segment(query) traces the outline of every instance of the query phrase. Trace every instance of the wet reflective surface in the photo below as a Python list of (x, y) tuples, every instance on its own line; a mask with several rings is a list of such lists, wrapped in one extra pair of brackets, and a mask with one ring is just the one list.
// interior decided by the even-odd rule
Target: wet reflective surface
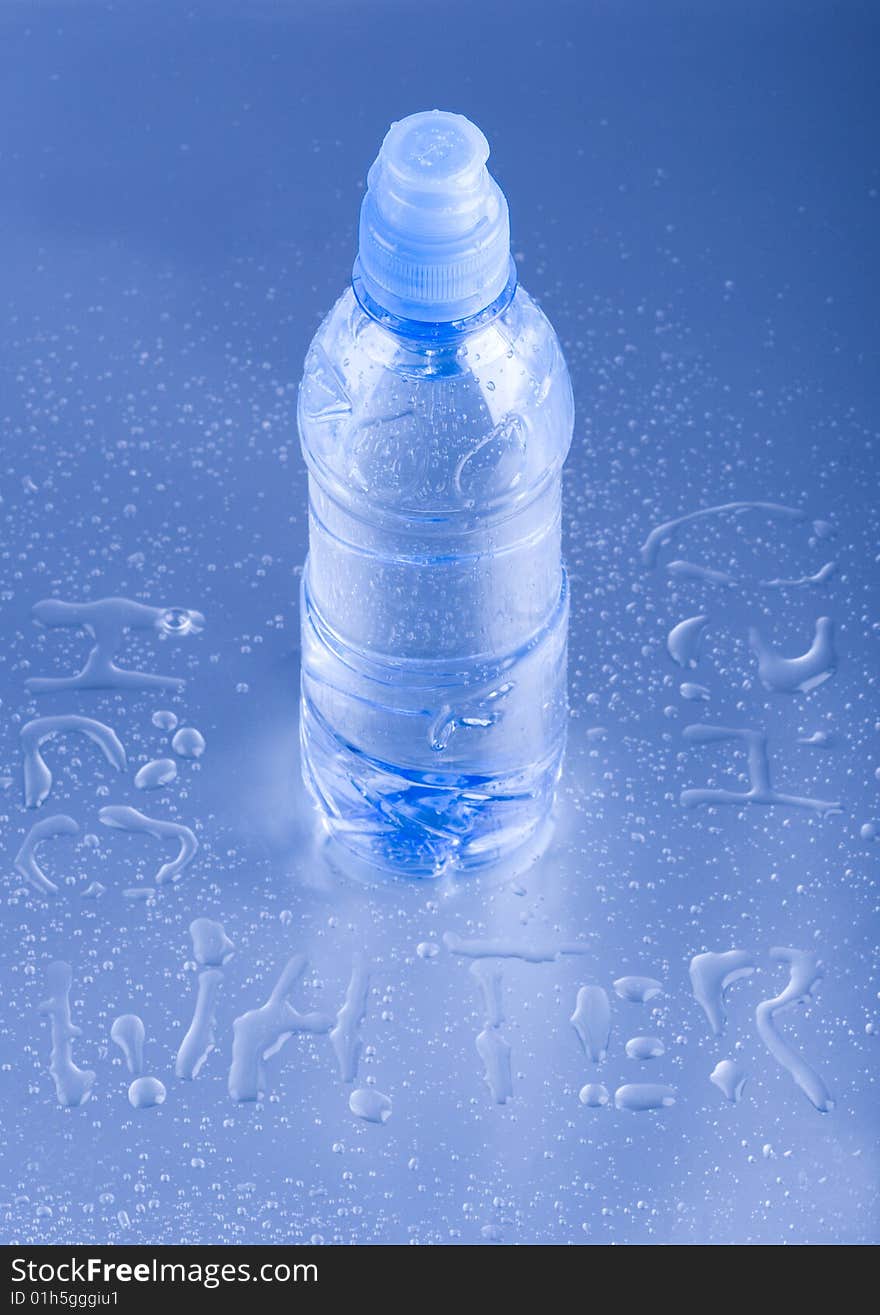
[[(3, 15), (7, 206), (1, 222), (4, 257), (0, 774), (5, 859), (0, 1079), (6, 1136), (0, 1183), (3, 1240), (516, 1243), (876, 1242), (877, 864), (880, 830), (875, 299), (878, 180), (872, 142), (872, 19), (857, 6), (700, 9), (550, 7), (542, 34), (519, 6), (460, 7), (441, 29), (400, 6), (282, 8), (107, 7), (8, 4)], [(296, 386), (308, 340), (348, 275), (363, 172), (388, 121), (432, 102), (464, 110), (485, 128), (511, 206), (519, 275), (557, 327), (573, 377), (578, 419), (565, 480), (566, 555), (571, 581), (569, 744), (553, 835), (511, 870), (468, 882), (375, 883), (336, 864), (303, 793), (298, 764), (298, 586), (306, 542), (306, 483), (294, 425)], [(37, 746), (49, 773), (27, 804), (22, 731), (37, 718), (91, 718), (115, 738), (54, 733)]]

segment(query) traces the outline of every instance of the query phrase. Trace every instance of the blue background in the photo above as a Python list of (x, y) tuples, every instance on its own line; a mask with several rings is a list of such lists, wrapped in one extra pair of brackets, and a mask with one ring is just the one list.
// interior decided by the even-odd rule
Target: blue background
[[(2, 615), (0, 738), (5, 875), (2, 974), (2, 1240), (503, 1243), (861, 1243), (877, 1241), (877, 846), (859, 832), (880, 817), (877, 546), (877, 11), (868, 3), (564, 3), (265, 2), (7, 3), (0, 12)], [(337, 873), (316, 838), (297, 763), (297, 587), (306, 544), (306, 484), (295, 431), (295, 389), (308, 339), (349, 276), (364, 174), (391, 119), (435, 105), (472, 116), (492, 142), (492, 168), (508, 195), (521, 279), (556, 324), (572, 373), (579, 418), (566, 478), (567, 555), (572, 581), (570, 744), (555, 837), (545, 855), (514, 880), (438, 886), (361, 885)], [(361, 1071), (394, 1101), (385, 1127), (353, 1119), (326, 1040), (294, 1037), (272, 1061), (266, 1101), (238, 1107), (225, 1094), (232, 1018), (264, 1001), (287, 956), (309, 954), (300, 1006), (338, 1008), (357, 947), (373, 972)], [(134, 767), (164, 749), (150, 714), (165, 705), (206, 734), (207, 753), (162, 794), (145, 796), (72, 739), (49, 751), (56, 779), (47, 810), (73, 814), (83, 833), (42, 852), (62, 892), (47, 903), (22, 886), (12, 860), (33, 818), (21, 801), (19, 725), (36, 714), (79, 711), (114, 725)], [(176, 643), (134, 642), (124, 660), (189, 678), (184, 695), (25, 694), (24, 677), (76, 670), (88, 647), (80, 636), (34, 629), (30, 606), (47, 595), (78, 599), (122, 595), (204, 611), (206, 632)], [(505, 1108), (491, 1104), (474, 1047), (483, 1007), (463, 961), (415, 952), (444, 933), (589, 942), (589, 957), (502, 968), (516, 1096)], [(694, 720), (766, 729), (778, 787), (842, 802), (838, 817), (769, 808), (682, 811), (680, 788), (733, 782), (743, 763), (730, 748), (687, 748), (681, 727)], [(818, 949), (826, 968), (818, 998), (780, 1024), (823, 1074), (838, 1104), (819, 1115), (757, 1040), (753, 1007), (785, 984), (770, 945)], [(217, 1049), (192, 1085), (172, 1078), (195, 983), (187, 924), (198, 913), (222, 919), (237, 948), (219, 1000)], [(196, 827), (202, 849), (181, 883), (147, 906), (121, 893), (158, 866), (158, 843), (98, 826), (102, 803), (128, 803)], [(59, 956), (74, 967), (75, 1059), (98, 1074), (93, 1098), (81, 1110), (59, 1110), (47, 1069), (44, 967)], [(750, 623), (788, 656), (807, 650), (818, 615), (835, 619), (838, 670), (811, 695), (765, 692), (745, 638)], [(611, 1050), (597, 1076), (568, 1024), (578, 986), (646, 971), (666, 989), (649, 1007), (615, 1001)], [(835, 524), (833, 540), (757, 515), (703, 521), (647, 571), (637, 549), (654, 523), (734, 498), (782, 501)], [(750, 948), (760, 971), (731, 990), (728, 1034), (715, 1042), (690, 991), (686, 967), (695, 952)], [(132, 1111), (109, 1024), (131, 1009), (147, 1024), (146, 1068), (169, 1086), (161, 1109)], [(651, 1115), (582, 1108), (576, 1094), (587, 1079), (615, 1085), (645, 1076), (676, 1087), (676, 1106)], [(703, 610), (711, 618), (695, 679), (711, 691), (708, 703), (685, 702), (664, 639), (674, 623)], [(678, 554), (735, 575), (730, 590), (672, 578), (663, 563)], [(728, 1107), (707, 1074), (730, 1055), (751, 1074), (742, 1103)], [(767, 590), (760, 579), (808, 575), (833, 558), (838, 572), (822, 589)], [(640, 1032), (661, 1035), (667, 1055), (644, 1066), (624, 1057), (624, 1040)], [(826, 751), (797, 742), (819, 728), (834, 735)], [(97, 879), (108, 891), (96, 904), (79, 893)]]

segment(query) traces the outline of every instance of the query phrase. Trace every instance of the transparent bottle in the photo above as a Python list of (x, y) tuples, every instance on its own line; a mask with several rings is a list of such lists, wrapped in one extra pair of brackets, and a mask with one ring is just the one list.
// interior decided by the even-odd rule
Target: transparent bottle
[(336, 839), (368, 864), (419, 877), (474, 870), (505, 858), (533, 838), (548, 818), (565, 747), (568, 595), (560, 545), (561, 469), (572, 439), (573, 404), (567, 368), (549, 321), (515, 280), (505, 199), (485, 168), (489, 148), (481, 132), (461, 116), (431, 110), (394, 124), (369, 175), (353, 281), (319, 328), (308, 353), (299, 395), (298, 424), (309, 475), (310, 541), (302, 588), (302, 747), (305, 780)]

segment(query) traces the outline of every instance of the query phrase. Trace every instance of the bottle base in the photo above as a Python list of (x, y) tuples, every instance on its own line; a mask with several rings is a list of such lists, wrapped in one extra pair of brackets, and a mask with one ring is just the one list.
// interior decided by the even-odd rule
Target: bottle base
[(408, 878), (434, 880), (450, 874), (475, 874), (506, 862), (521, 852), (528, 852), (547, 831), (564, 751), (560, 744), (549, 758), (522, 771), (495, 776), (412, 772), (367, 757), (334, 735), (304, 698), (300, 726), (304, 782), (321, 813), (324, 826), (336, 843), (357, 861), (374, 870)]

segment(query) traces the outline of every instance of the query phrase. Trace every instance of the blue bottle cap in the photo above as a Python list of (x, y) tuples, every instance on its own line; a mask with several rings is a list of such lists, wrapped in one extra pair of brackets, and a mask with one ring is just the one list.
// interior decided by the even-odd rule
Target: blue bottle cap
[(456, 321), (483, 311), (502, 294), (510, 277), (510, 245), (508, 208), (504, 195), (486, 168), (490, 148), (482, 132), (464, 116), (439, 110), (416, 113), (392, 125), (369, 172), (360, 215), (358, 260), (354, 272), (360, 289), (382, 310), (398, 318), (438, 323)]

